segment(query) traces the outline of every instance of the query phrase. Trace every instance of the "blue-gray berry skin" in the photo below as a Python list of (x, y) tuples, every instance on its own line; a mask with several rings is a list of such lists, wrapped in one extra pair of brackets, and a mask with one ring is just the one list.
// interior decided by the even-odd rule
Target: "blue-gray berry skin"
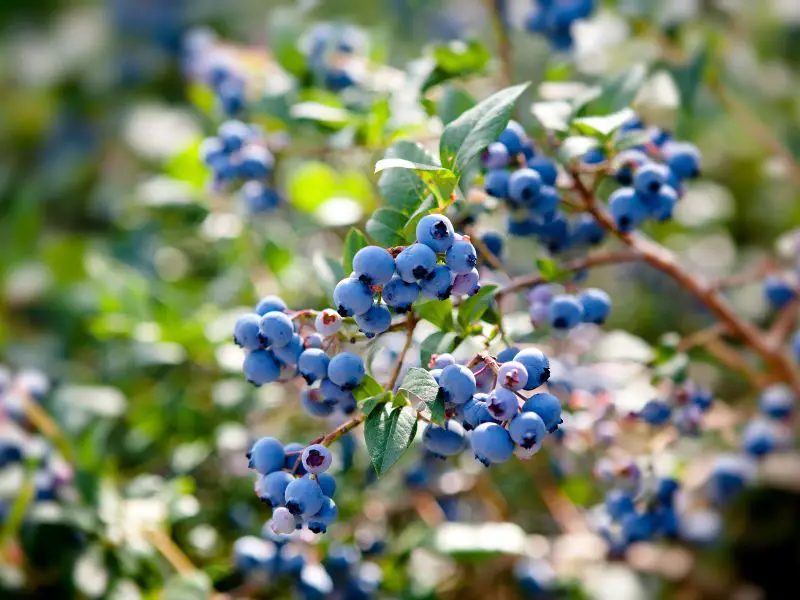
[(539, 155), (528, 159), (527, 166), (538, 173), (543, 184), (549, 186), (555, 186), (557, 178), (557, 170), (556, 163), (551, 159), (545, 156)]
[(256, 441), (247, 455), (248, 459), (248, 467), (263, 475), (283, 469), (285, 458), (284, 447), (280, 442), (273, 438), (269, 437), (264, 437)]
[(693, 144), (686, 142), (669, 141), (664, 144), (662, 152), (667, 165), (680, 179), (689, 179), (698, 177), (700, 173), (700, 165), (701, 155), (697, 147)]
[(797, 292), (784, 276), (780, 275), (768, 275), (764, 280), (763, 285), (764, 295), (769, 303), (776, 309), (780, 309), (785, 306), (797, 296)]
[[(498, 353), (496, 358), (497, 362), (501, 364), (514, 360), (517, 355), (520, 351), (520, 349), (512, 346), (502, 350)], [(527, 374), (527, 368), (526, 370), (526, 376)], [(527, 383), (527, 377), (526, 380)]]
[(292, 320), (285, 314), (278, 312), (270, 312), (261, 317), (260, 324), (260, 333), (262, 345), (266, 346), (281, 347), (290, 343), (294, 334), (294, 326)]
[(385, 306), (378, 304), (374, 304), (368, 311), (361, 315), (355, 317), (356, 323), (362, 331), (369, 336), (378, 334), (387, 330), (391, 325), (391, 314)]
[(499, 463), (505, 462), (511, 458), (513, 454), (514, 446), (513, 442), (507, 430), (501, 426), (494, 423), (483, 423), (476, 428), (471, 434), (470, 440), (475, 457), (486, 466)]
[(418, 222), (416, 230), (417, 240), (421, 243), (428, 246), (437, 253), (446, 252), (452, 245), (454, 241), (454, 231), (452, 223), (446, 216), (438, 214), (431, 214), (425, 216)]
[(343, 352), (332, 358), (328, 367), (328, 379), (341, 388), (345, 390), (351, 390), (357, 387), (363, 379), (365, 374), (365, 369), (362, 359), (358, 356), (348, 352)]
[(444, 427), (434, 424), (429, 424), (426, 428), (423, 435), (423, 442), (426, 448), (435, 455), (443, 457), (452, 456), (461, 452), (466, 447), (466, 440), (464, 428), (456, 421), (451, 419), (446, 422)]
[(453, 280), (452, 273), (449, 267), (441, 264), (437, 264), (425, 279), (421, 280), (421, 288), (423, 295), (429, 298), (443, 300), (449, 298), (453, 288)]
[(662, 185), (666, 184), (669, 177), (669, 170), (666, 166), (656, 163), (648, 163), (638, 168), (635, 173), (633, 179), (633, 188), (640, 194), (646, 197), (651, 196), (655, 196), (660, 190)]
[(533, 412), (539, 415), (544, 422), (549, 433), (555, 431), (562, 422), (561, 415), (562, 408), (559, 400), (551, 394), (545, 392), (541, 392), (533, 395), (522, 405), (522, 412)]
[(286, 507), (293, 515), (300, 516), (305, 518), (310, 517), (317, 513), (322, 507), (325, 497), (317, 481), (306, 475), (301, 478), (297, 478), (288, 485), (285, 492), (285, 503)]
[(489, 399), (489, 395), (485, 393), (476, 393), (472, 398), (462, 405), (463, 425), (466, 430), (471, 430), (483, 423), (494, 422), (498, 422), (488, 408)]
[(303, 407), (309, 415), (316, 417), (324, 417), (329, 416), (333, 413), (336, 402), (327, 402), (319, 388), (307, 388), (301, 391), (301, 402)]
[(494, 142), (489, 145), (483, 154), (482, 159), (485, 168), (490, 170), (495, 169), (507, 168), (510, 158), (507, 148), (501, 142)]
[(256, 306), (255, 312), (260, 316), (262, 316), (270, 312), (285, 312), (288, 308), (285, 302), (279, 296), (269, 295), (271, 296), (266, 296), (260, 300)]
[(451, 247), (446, 251), (445, 260), (447, 265), (453, 273), (458, 274), (468, 273), (477, 265), (477, 253), (474, 246), (467, 240), (464, 239), (455, 241)]
[(335, 522), (338, 517), (338, 509), (334, 501), (328, 497), (324, 497), (321, 508), (312, 516), (307, 519), (307, 525), (309, 530), (313, 533), (325, 533), (328, 527)]
[(377, 246), (367, 246), (359, 250), (355, 255), (353, 259), (353, 270), (358, 278), (368, 285), (385, 285), (390, 281), (395, 271), (395, 261), (388, 251), (381, 247)]
[(373, 293), (368, 285), (356, 278), (345, 278), (337, 284), (334, 290), (333, 297), (334, 303), (340, 315), (344, 317), (363, 314), (369, 310), (373, 304)]
[(310, 384), (318, 380), (324, 379), (327, 375), (327, 372), (330, 359), (324, 351), (320, 349), (309, 348), (302, 352), (297, 363), (300, 375)]
[(280, 377), (280, 366), (273, 353), (268, 350), (259, 349), (251, 352), (245, 357), (243, 364), (243, 372), (247, 380), (255, 386), (259, 386), (277, 381)]
[(320, 383), (319, 390), (325, 402), (331, 405), (335, 405), (346, 398), (349, 394), (349, 391), (344, 390), (329, 379), (325, 378)]
[(484, 188), (486, 193), (490, 196), (501, 199), (504, 199), (508, 198), (510, 173), (504, 169), (498, 169), (494, 170), (490, 170), (486, 175), (484, 181)]
[(620, 188), (612, 193), (608, 201), (610, 213), (617, 229), (624, 234), (632, 231), (640, 225), (648, 217), (648, 212), (647, 208), (636, 191), (632, 188)]
[(465, 295), (472, 296), (478, 293), (481, 288), (480, 279), (480, 275), (477, 269), (473, 268), (470, 272), (458, 274), (454, 279), (451, 293), (460, 296)]
[(440, 391), (443, 395), (445, 400), (457, 404), (462, 404), (468, 401), (472, 397), (476, 390), (476, 384), (475, 377), (471, 370), (462, 365), (457, 364), (453, 364), (444, 368), (439, 378)]
[(514, 390), (523, 389), (527, 383), (528, 375), (527, 370), (521, 362), (512, 360), (503, 363), (498, 370), (497, 375), (497, 385), (505, 387)]
[(261, 494), (260, 499), (265, 502), (269, 503), (272, 507), (283, 506), (285, 502), (285, 491), (289, 484), (293, 481), (294, 477), (285, 471), (274, 471), (265, 475), (261, 476), (258, 487)]
[(303, 340), (298, 334), (294, 334), (289, 343), (283, 346), (277, 347), (272, 346), (270, 349), (276, 358), (284, 365), (288, 367), (296, 367), (298, 363), (300, 356), (305, 350)]
[(546, 436), (547, 430), (545, 423), (537, 413), (530, 411), (517, 414), (511, 421), (509, 425), (509, 433), (513, 441), (522, 448), (529, 449), (540, 446)]
[(416, 243), (409, 246), (399, 253), (396, 259), (396, 267), (397, 275), (404, 281), (410, 283), (414, 283), (427, 277), (433, 269), (437, 260), (436, 253), (428, 246), (420, 243)]
[(318, 482), (322, 491), (324, 495), (330, 498), (334, 497), (337, 487), (335, 478), (328, 473), (320, 473), (317, 477)]
[(581, 323), (583, 316), (583, 308), (580, 302), (573, 296), (566, 294), (562, 294), (554, 297), (548, 309), (548, 317), (553, 328), (562, 330), (571, 329)]
[(759, 409), (765, 416), (776, 419), (786, 419), (792, 416), (797, 399), (791, 389), (784, 384), (773, 384), (763, 390), (759, 397), (758, 402)]
[(528, 168), (522, 168), (512, 173), (509, 179), (508, 193), (510, 198), (516, 203), (523, 206), (533, 206), (542, 184), (542, 179), (538, 172)]
[(292, 473), (301, 476), (305, 474), (305, 470), (300, 459), (302, 453), (306, 446), (304, 444), (297, 442), (288, 443), (284, 448), (285, 457), (284, 468)]
[(382, 297), (385, 303), (399, 313), (407, 312), (418, 298), (421, 291), (419, 285), (415, 282), (408, 283), (399, 277), (393, 277), (384, 287), (382, 293)]
[(581, 303), (583, 310), (583, 321), (590, 323), (601, 324), (605, 322), (611, 310), (611, 298), (605, 291), (597, 288), (588, 288), (580, 292), (577, 299)]
[(504, 387), (497, 387), (489, 394), (488, 407), (489, 411), (495, 419), (502, 422), (510, 419), (516, 415), (518, 411), (518, 398), (514, 391)]
[(259, 326), (260, 322), (260, 317), (254, 313), (248, 313), (238, 318), (234, 327), (234, 342), (239, 346), (247, 350), (253, 350), (260, 348), (261, 344), (259, 336), (260, 330)]
[(532, 390), (544, 384), (550, 378), (550, 365), (549, 360), (543, 352), (535, 348), (526, 348), (515, 355), (514, 360), (523, 364), (528, 374), (528, 378), (524, 388), (526, 390)]

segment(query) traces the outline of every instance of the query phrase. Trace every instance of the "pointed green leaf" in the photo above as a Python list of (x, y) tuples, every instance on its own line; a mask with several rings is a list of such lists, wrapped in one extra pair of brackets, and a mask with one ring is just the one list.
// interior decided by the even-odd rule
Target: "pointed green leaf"
[(626, 72), (612, 79), (601, 86), (601, 91), (598, 96), (581, 107), (579, 111), (581, 115), (600, 115), (623, 109), (631, 104), (646, 80), (649, 71), (646, 65), (639, 63)]
[(433, 300), (421, 303), (415, 305), (414, 310), (419, 317), (431, 323), (441, 330), (451, 331), (453, 327), (453, 305), (450, 299), (442, 301), (438, 300)]
[(342, 264), (344, 273), (349, 274), (353, 271), (352, 262), (354, 257), (357, 252), (368, 245), (366, 238), (362, 232), (356, 228), (351, 228), (344, 241)]
[(443, 424), (445, 413), (444, 401), (439, 391), (439, 385), (431, 374), (425, 369), (412, 367), (404, 379), (400, 389), (404, 391), (412, 398), (419, 402), (424, 402), (427, 408), (430, 412), (430, 417), (432, 421), (439, 424)]
[(538, 257), (535, 262), (537, 269), (542, 277), (543, 278), (548, 281), (554, 281), (560, 274), (560, 270), (555, 262), (551, 259), (543, 257)]
[(611, 114), (603, 116), (591, 116), (574, 119), (572, 123), (577, 130), (587, 135), (603, 139), (607, 138), (614, 132), (630, 120), (635, 117), (635, 113), (631, 108), (626, 108)]
[(370, 397), (376, 396), (380, 394), (384, 391), (382, 386), (372, 377), (366, 374), (361, 384), (353, 391), (356, 400), (360, 401)]
[(443, 124), (446, 125), (453, 121), (476, 104), (475, 99), (466, 91), (462, 88), (452, 84), (448, 84), (443, 87), (444, 92), (442, 98), (436, 105), (437, 113)]
[(392, 400), (392, 391), (386, 391), (374, 396), (366, 398), (359, 403), (361, 411), (365, 416), (369, 416), (378, 406), (388, 403)]
[(372, 464), (379, 476), (383, 475), (392, 466), (397, 462), (410, 445), (416, 435), (417, 425), (417, 412), (409, 406), (391, 408), (387, 405), (383, 405), (380, 409), (373, 410), (365, 420), (365, 440)]
[(413, 243), (416, 239), (416, 227), (418, 223), (423, 217), (432, 212), (437, 208), (437, 202), (433, 195), (429, 195), (424, 200), (410, 216), (403, 227), (403, 237), (408, 244)]
[(385, 158), (378, 161), (375, 166), (375, 172), (376, 174), (388, 169), (397, 168), (408, 169), (418, 171), (431, 171), (448, 170), (441, 166), (429, 164), (419, 163), (400, 158)]
[(494, 297), (498, 290), (498, 285), (486, 285), (482, 287), (478, 293), (470, 297), (461, 304), (458, 311), (458, 322), (462, 330), (464, 330), (473, 323), (479, 320), (489, 307), (494, 300)]
[[(389, 206), (407, 214), (413, 213), (430, 194), (428, 186), (421, 178), (416, 171), (407, 169), (389, 169), (382, 172), (378, 184), (381, 193)], [(410, 141), (402, 140), (390, 145), (385, 154), (384, 159), (403, 159), (411, 162), (430, 165), (438, 165), (438, 160), (433, 156), (421, 145)]]
[(393, 209), (387, 208), (382, 208), (377, 210), (367, 222), (366, 227), (367, 234), (379, 244), (385, 247), (390, 247), (404, 244), (403, 230), (407, 222), (407, 218), (403, 213)]

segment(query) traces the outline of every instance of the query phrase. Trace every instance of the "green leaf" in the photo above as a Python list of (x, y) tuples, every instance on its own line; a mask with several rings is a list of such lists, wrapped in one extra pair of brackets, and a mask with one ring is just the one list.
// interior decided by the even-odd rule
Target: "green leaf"
[[(378, 185), (382, 195), (390, 206), (406, 213), (413, 213), (430, 194), (427, 184), (421, 178), (416, 171), (405, 169), (390, 169), (382, 172)], [(438, 160), (433, 156), (420, 144), (414, 142), (402, 140), (395, 143), (387, 149), (384, 159), (400, 158), (416, 163), (434, 165), (438, 164)]]
[(581, 156), (595, 147), (599, 146), (598, 140), (592, 137), (582, 136), (570, 136), (564, 140), (558, 151), (559, 158), (563, 162), (568, 162)]
[(355, 399), (361, 401), (380, 394), (384, 391), (382, 386), (372, 377), (366, 374), (362, 382), (353, 392)]
[(484, 71), (491, 57), (490, 53), (479, 40), (470, 40), (466, 42), (460, 40), (445, 43), (434, 46), (431, 54), (434, 61), (434, 67), (420, 89), (424, 92), (432, 87), (450, 79), (463, 77)]
[(275, 60), (288, 72), (298, 77), (303, 76), (307, 70), (306, 58), (298, 46), (298, 41), (302, 34), (303, 25), (299, 11), (288, 9), (278, 9), (271, 14), (268, 23), (268, 37), (272, 54)]
[(428, 195), (412, 214), (410, 215), (403, 228), (403, 237), (408, 244), (413, 243), (416, 239), (416, 227), (418, 223), (423, 217), (432, 212), (437, 208), (438, 204), (433, 195)]
[(490, 143), (496, 140), (510, 120), (516, 101), (530, 84), (526, 83), (503, 89), (482, 101), (452, 122), (444, 129), (440, 142), (440, 159), (442, 164), (452, 170), (458, 178)]
[(671, 75), (679, 91), (681, 100), (681, 109), (685, 114), (690, 115), (693, 113), (697, 92), (703, 79), (708, 63), (710, 51), (707, 43), (698, 49), (686, 64), (678, 66), (670, 63), (664, 63), (660, 66), (667, 70)]
[(315, 161), (305, 163), (296, 168), (291, 172), (288, 184), (288, 194), (291, 204), (296, 208), (307, 213), (314, 213), (316, 209), (332, 196), (339, 184), (339, 174), (330, 166), (324, 163)]
[(188, 184), (193, 188), (197, 190), (203, 189), (207, 182), (210, 176), (210, 171), (201, 160), (199, 151), (201, 140), (195, 140), (184, 149), (170, 158), (164, 167), (164, 173), (174, 179)]
[(420, 363), (424, 366), (428, 365), (433, 355), (451, 352), (456, 349), (463, 339), (455, 333), (449, 332), (437, 331), (426, 338), (420, 345)]
[(536, 267), (542, 277), (548, 281), (553, 281), (558, 278), (561, 272), (554, 260), (544, 257), (540, 257), (535, 260)]
[(455, 120), (460, 115), (473, 107), (476, 103), (475, 99), (464, 89), (455, 85), (447, 84), (444, 88), (443, 94), (441, 100), (437, 103), (436, 108), (437, 113), (443, 124), (446, 125)]
[(569, 128), (569, 120), (573, 111), (573, 106), (568, 102), (562, 101), (535, 102), (531, 107), (531, 112), (545, 130), (552, 131), (567, 131)]
[(414, 310), (419, 317), (431, 323), (441, 330), (452, 330), (453, 326), (453, 305), (451, 300), (448, 299), (443, 301), (437, 300), (433, 300), (421, 303), (415, 305)]
[(439, 424), (443, 424), (445, 413), (444, 400), (440, 393), (439, 385), (431, 374), (425, 369), (421, 368), (411, 367), (399, 388), (418, 401), (424, 402), (430, 412), (430, 417), (432, 421)]
[(391, 408), (385, 405), (381, 409), (372, 411), (365, 421), (365, 440), (372, 464), (377, 474), (381, 477), (390, 467), (394, 465), (408, 448), (416, 435), (417, 425), (417, 412), (409, 406)]
[(495, 295), (499, 289), (497, 285), (484, 285), (478, 293), (470, 297), (461, 304), (458, 311), (458, 322), (462, 330), (466, 330), (469, 325), (479, 320), (489, 307), (494, 300)]
[(381, 208), (376, 211), (366, 223), (366, 228), (367, 234), (379, 244), (385, 247), (389, 247), (401, 245), (405, 244), (405, 239), (402, 233), (407, 221), (407, 217), (401, 212), (394, 209), (386, 208)]
[(375, 174), (388, 169), (397, 168), (408, 169), (416, 171), (433, 171), (448, 170), (438, 165), (424, 164), (415, 162), (400, 158), (385, 158), (378, 161), (375, 166)]
[(286, 248), (278, 245), (270, 240), (266, 240), (263, 252), (264, 258), (271, 272), (275, 274), (279, 274), (292, 263), (293, 259), (292, 252)]
[(601, 116), (591, 116), (574, 119), (572, 123), (575, 128), (582, 133), (602, 139), (606, 139), (614, 132), (630, 120), (635, 117), (635, 112), (631, 109), (627, 107), (612, 114)]
[(602, 85), (600, 94), (580, 109), (580, 115), (601, 115), (620, 110), (631, 105), (634, 99), (644, 83), (648, 74), (648, 67), (641, 63), (634, 66), (626, 72), (621, 74)]
[(348, 124), (352, 119), (351, 115), (346, 109), (339, 107), (327, 105), (319, 102), (308, 101), (295, 104), (290, 107), (289, 114), (292, 119), (299, 120), (314, 121), (329, 127), (338, 127)]
[(348, 233), (344, 241), (342, 264), (344, 273), (348, 274), (352, 272), (353, 268), (352, 263), (354, 257), (357, 252), (368, 245), (366, 238), (362, 232), (356, 228), (351, 228)]
[(631, 131), (619, 136), (615, 141), (614, 146), (615, 151), (619, 152), (630, 148), (642, 145), (648, 142), (650, 138), (650, 132), (643, 130), (638, 130), (636, 131)]
[(360, 403), (361, 412), (366, 416), (368, 416), (379, 406), (390, 402), (393, 395), (391, 391), (385, 391), (377, 395), (366, 398)]

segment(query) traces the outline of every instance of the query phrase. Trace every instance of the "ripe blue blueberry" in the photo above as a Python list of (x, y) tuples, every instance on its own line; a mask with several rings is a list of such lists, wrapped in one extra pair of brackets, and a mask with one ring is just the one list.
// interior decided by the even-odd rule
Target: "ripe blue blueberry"
[(248, 141), (252, 138), (253, 132), (251, 128), (246, 124), (237, 120), (230, 120), (221, 124), (218, 131), (218, 137), (226, 152), (232, 152), (239, 151), (244, 145)]
[(268, 503), (273, 507), (281, 506), (284, 504), (285, 490), (294, 477), (283, 470), (271, 472), (265, 475), (260, 476), (256, 486), (258, 495), (261, 500)]
[(340, 330), (342, 322), (342, 317), (335, 310), (329, 309), (324, 309), (318, 313), (315, 319), (315, 330), (321, 335), (326, 337), (336, 334)]
[(624, 186), (629, 186), (633, 184), (634, 176), (634, 172), (646, 164), (651, 163), (650, 159), (643, 151), (633, 148), (622, 151), (615, 156), (612, 167), (617, 181)]
[(456, 361), (452, 354), (448, 353), (440, 353), (442, 354), (433, 355), (431, 358), (432, 366), (437, 369), (443, 369), (451, 365), (457, 364)]
[(264, 179), (271, 172), (274, 165), (274, 158), (267, 148), (263, 145), (249, 144), (241, 150), (240, 157), (240, 161), (238, 165), (238, 174), (240, 178), (247, 180), (257, 180)]
[(550, 433), (554, 432), (562, 422), (561, 415), (562, 408), (560, 402), (556, 397), (549, 393), (543, 392), (532, 395), (523, 405), (522, 412), (533, 412), (539, 415), (544, 422), (547, 429)]
[(761, 418), (757, 418), (749, 421), (742, 432), (741, 441), (741, 448), (743, 452), (757, 458), (762, 457), (777, 450), (785, 449), (788, 445), (789, 441), (787, 437), (776, 422)]
[(443, 369), (439, 379), (440, 390), (443, 395), (445, 400), (457, 404), (463, 404), (472, 397), (476, 390), (476, 384), (475, 377), (471, 370), (462, 365), (456, 364), (452, 364)]
[(291, 514), (296, 516), (299, 515), (305, 518), (312, 516), (318, 512), (322, 507), (325, 498), (317, 481), (309, 475), (304, 476), (293, 480), (287, 487), (285, 493), (285, 505)]
[(611, 298), (605, 291), (595, 288), (588, 288), (578, 293), (578, 299), (583, 309), (583, 322), (600, 324), (604, 323), (607, 318), (611, 308)]
[(357, 410), (357, 402), (352, 392), (348, 390), (343, 397), (341, 397), (338, 403), (338, 409), (345, 415), (350, 415)]
[(489, 170), (496, 169), (501, 169), (508, 166), (510, 158), (508, 150), (502, 143), (494, 142), (489, 145), (483, 154), (482, 159), (485, 168)]
[(637, 227), (645, 220), (648, 215), (647, 208), (641, 200), (639, 196), (633, 188), (620, 188), (611, 194), (608, 202), (611, 215), (617, 229), (622, 233), (626, 233), (630, 232)]
[(510, 175), (508, 186), (508, 192), (510, 199), (521, 205), (532, 207), (536, 206), (536, 200), (542, 185), (542, 179), (538, 172), (528, 168), (523, 168), (515, 171)]
[(263, 346), (281, 347), (290, 343), (294, 334), (294, 326), (292, 320), (285, 314), (278, 312), (270, 312), (261, 317), (260, 325), (260, 338)]
[(565, 215), (560, 213), (555, 215), (552, 219), (542, 224), (538, 232), (540, 243), (547, 247), (550, 253), (557, 254), (569, 248), (572, 237), (571, 238), (570, 224)]
[(583, 308), (578, 299), (573, 296), (566, 294), (562, 294), (554, 297), (549, 306), (548, 313), (549, 320), (553, 328), (563, 330), (572, 329), (580, 323), (583, 317)]
[(597, 165), (603, 163), (606, 159), (606, 155), (603, 149), (598, 146), (590, 149), (583, 154), (580, 158), (581, 162), (586, 165)]
[(373, 304), (373, 294), (370, 288), (364, 283), (356, 278), (351, 277), (341, 280), (334, 289), (333, 297), (334, 303), (340, 315), (344, 317), (363, 314), (369, 310)]
[(717, 505), (724, 505), (729, 503), (755, 479), (756, 468), (752, 460), (744, 456), (743, 455), (719, 455), (715, 460), (707, 484), (707, 490), (710, 500)]
[(483, 244), (490, 253), (499, 259), (503, 258), (502, 257), (504, 246), (504, 241), (502, 235), (495, 231), (488, 231), (479, 236)]
[(655, 525), (654, 518), (651, 514), (630, 512), (624, 515), (620, 521), (622, 528), (622, 535), (624, 540), (628, 543), (641, 542), (649, 539), (655, 534)]
[(200, 146), (199, 151), (202, 162), (207, 166), (213, 168), (222, 161), (227, 160), (227, 153), (221, 141), (215, 137), (211, 137), (203, 140)]
[[(548, 185), (542, 185), (534, 202), (528, 206), (533, 214), (542, 220), (545, 228), (557, 217), (558, 208), (561, 198), (556, 188)], [(569, 223), (564, 219), (565, 224)], [(563, 243), (567, 244), (568, 240)]]
[(667, 165), (680, 179), (687, 179), (696, 178), (700, 173), (700, 164), (701, 156), (697, 147), (693, 144), (686, 142), (668, 141), (663, 145), (662, 152)]
[(259, 349), (251, 352), (245, 357), (243, 364), (243, 372), (247, 381), (256, 386), (267, 384), (276, 381), (280, 378), (280, 366), (272, 351)]
[(263, 437), (256, 441), (250, 450), (247, 454), (248, 462), (248, 468), (253, 469), (262, 475), (265, 475), (283, 469), (285, 458), (284, 448), (282, 444), (274, 438), (268, 437)]
[(397, 274), (405, 281), (409, 283), (413, 283), (426, 278), (433, 269), (437, 260), (436, 253), (428, 246), (420, 243), (416, 243), (409, 246), (405, 249), (397, 256), (396, 263)]
[(321, 381), (319, 389), (325, 402), (329, 404), (334, 405), (346, 400), (349, 395), (348, 391), (344, 390), (329, 379), (326, 378)]
[(499, 463), (505, 462), (510, 459), (513, 454), (514, 448), (514, 444), (507, 430), (498, 424), (492, 423), (483, 423), (474, 429), (470, 438), (471, 446), (476, 458), (486, 466)]
[(527, 382), (524, 387), (525, 390), (532, 390), (544, 384), (550, 377), (550, 365), (547, 356), (542, 352), (535, 348), (526, 348), (519, 352), (513, 359), (522, 364), (526, 369), (528, 376)]
[(301, 454), (305, 447), (305, 444), (297, 442), (288, 443), (284, 448), (285, 457), (284, 468), (295, 474), (300, 475), (305, 474), (305, 470), (300, 459)]
[(547, 433), (545, 423), (537, 413), (529, 411), (527, 412), (522, 412), (513, 417), (509, 425), (509, 432), (510, 436), (515, 443), (525, 449), (531, 449), (540, 447)]
[(348, 352), (342, 352), (331, 359), (328, 369), (328, 378), (335, 384), (344, 390), (351, 390), (357, 387), (363, 379), (365, 374), (364, 363), (360, 357)]
[(516, 415), (519, 411), (518, 398), (516, 394), (510, 389), (503, 387), (496, 387), (489, 395), (488, 405), (487, 407), (489, 411), (495, 419), (502, 422), (510, 419)]
[(218, 105), (224, 114), (230, 116), (234, 116), (240, 113), (243, 109), (245, 105), (244, 90), (244, 84), (240, 79), (230, 77), (219, 84), (216, 90)]
[(445, 260), (447, 265), (454, 274), (465, 274), (470, 272), (477, 264), (477, 253), (475, 247), (468, 241), (463, 239), (454, 242), (452, 246), (446, 251)]
[(524, 388), (527, 383), (528, 375), (526, 368), (522, 363), (511, 360), (501, 365), (497, 374), (497, 381), (498, 385), (514, 390), (519, 390)]
[(452, 245), (454, 241), (454, 231), (452, 223), (446, 216), (438, 214), (430, 214), (422, 218), (417, 225), (416, 232), (417, 240), (421, 243), (426, 245), (437, 253), (446, 252)]
[(260, 317), (253, 313), (248, 313), (238, 318), (234, 327), (234, 342), (239, 346), (247, 350), (254, 350), (261, 347), (261, 343), (259, 337), (259, 331)]
[(549, 186), (556, 186), (557, 172), (556, 163), (551, 159), (545, 156), (534, 156), (527, 161), (527, 167), (537, 172), (539, 175), (543, 184)]
[(446, 265), (436, 264), (426, 278), (421, 281), (421, 286), (422, 294), (427, 297), (433, 299), (445, 300), (450, 296), (453, 286), (453, 275), (451, 269)]
[(470, 272), (457, 275), (456, 276), (453, 282), (451, 293), (457, 295), (467, 295), (471, 296), (476, 294), (481, 289), (479, 273), (477, 269), (472, 269)]
[[(504, 349), (499, 352), (496, 357), (497, 362), (501, 364), (514, 360), (514, 359), (520, 351), (519, 348), (513, 346)], [(526, 377), (527, 375), (527, 369), (526, 371)], [(527, 376), (526, 379), (527, 382)]]
[(302, 390), (300, 395), (303, 408), (310, 415), (316, 417), (326, 417), (333, 413), (335, 402), (328, 402), (319, 388), (307, 388)]
[(298, 334), (294, 334), (288, 344), (278, 347), (273, 346), (270, 350), (279, 362), (286, 366), (296, 366), (300, 356), (304, 350), (304, 344), (302, 339)]
[(656, 483), (655, 496), (656, 501), (662, 505), (667, 506), (672, 506), (674, 501), (675, 496), (680, 486), (677, 480), (671, 477), (660, 478)]
[(418, 298), (420, 293), (420, 286), (415, 282), (407, 282), (399, 277), (393, 277), (384, 287), (382, 291), (382, 297), (385, 303), (399, 313), (407, 312)]
[(461, 452), (466, 447), (466, 439), (464, 429), (457, 421), (451, 419), (446, 422), (444, 427), (434, 424), (429, 424), (425, 429), (423, 436), (423, 442), (426, 448), (432, 453), (441, 457), (453, 456)]
[(317, 476), (317, 481), (323, 493), (326, 497), (333, 498), (335, 494), (337, 487), (335, 478), (331, 475), (326, 472), (324, 473), (319, 473)]
[(391, 314), (385, 305), (374, 304), (367, 312), (356, 316), (355, 320), (360, 329), (369, 336), (375, 335), (386, 331), (391, 325)]
[(792, 416), (796, 402), (796, 398), (790, 387), (783, 384), (773, 384), (763, 390), (760, 395), (758, 401), (759, 409), (765, 416), (776, 419), (786, 419)]
[(672, 409), (669, 403), (661, 399), (652, 399), (645, 404), (637, 414), (638, 417), (647, 423), (654, 426), (662, 426), (669, 422), (672, 414)]
[(769, 275), (764, 279), (763, 288), (765, 297), (772, 306), (777, 309), (780, 309), (797, 297), (797, 292), (784, 276), (780, 275)]
[(241, 573), (246, 574), (251, 573), (262, 567), (270, 557), (269, 546), (262, 540), (254, 536), (246, 536), (237, 539), (234, 543), (232, 552), (234, 567)]
[(510, 173), (504, 169), (496, 169), (488, 171), (484, 179), (484, 189), (487, 194), (495, 198), (504, 199), (508, 198), (509, 194), (509, 187)]
[(635, 512), (635, 507), (633, 499), (627, 491), (618, 489), (612, 489), (607, 492), (604, 501), (604, 505), (608, 514), (613, 520), (618, 521), (622, 519), (625, 515)]
[[(318, 333), (309, 334), (303, 338), (303, 346), (306, 348), (322, 348), (324, 341), (324, 339), (322, 335)], [(336, 314), (338, 317), (338, 313), (329, 309), (325, 309), (331, 314)]]
[(636, 191), (644, 197), (651, 197), (657, 195), (663, 184), (666, 184), (669, 177), (669, 172), (668, 168), (660, 164), (650, 162), (639, 167), (634, 174), (633, 182), (633, 186)]
[(325, 497), (322, 506), (317, 513), (307, 520), (308, 529), (313, 533), (325, 533), (328, 527), (335, 522), (338, 517), (338, 509), (335, 503), (331, 498)]
[(358, 250), (353, 259), (353, 269), (357, 277), (369, 286), (376, 285), (386, 285), (391, 279), (395, 271), (395, 262), (393, 257), (384, 248), (377, 246), (367, 246)]
[(302, 464), (308, 473), (316, 474), (323, 473), (328, 470), (332, 461), (332, 456), (330, 450), (325, 446), (321, 444), (313, 444), (304, 449), (302, 456)]
[(508, 124), (505, 130), (498, 136), (498, 141), (504, 145), (510, 155), (515, 155), (523, 151), (523, 146), (527, 138), (523, 127), (518, 122), (511, 120)]
[(300, 356), (297, 364), (300, 375), (310, 384), (318, 380), (324, 379), (327, 375), (327, 371), (330, 359), (324, 351), (320, 349), (306, 349)]
[(463, 425), (465, 429), (471, 430), (483, 423), (494, 422), (498, 422), (488, 409), (489, 395), (484, 393), (477, 393), (462, 406)]
[(263, 316), (268, 313), (273, 312), (285, 312), (288, 308), (285, 302), (279, 296), (269, 295), (271, 296), (266, 296), (259, 301), (256, 307), (255, 311), (259, 316)]
[(672, 218), (673, 212), (678, 200), (678, 192), (670, 186), (664, 184), (660, 189), (656, 196), (650, 201), (649, 214), (653, 219), (659, 222), (663, 222)]
[(259, 181), (247, 181), (241, 188), (240, 193), (245, 205), (247, 212), (251, 214), (261, 214), (270, 212), (277, 208), (281, 201), (279, 194), (276, 190)]

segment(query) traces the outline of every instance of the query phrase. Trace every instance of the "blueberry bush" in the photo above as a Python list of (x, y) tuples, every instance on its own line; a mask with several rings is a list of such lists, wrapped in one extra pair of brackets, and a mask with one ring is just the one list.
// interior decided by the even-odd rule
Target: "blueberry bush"
[(11, 73), (5, 79), (9, 163), (1, 182), (2, 267), (0, 406), (0, 589), (4, 598), (298, 598), (306, 600), (493, 598), (785, 598), (788, 572), (799, 563), (797, 405), (800, 394), (800, 132), (797, 128), (797, 31), (783, 6), (588, 0), (305, 2), (212, 8), (201, 3), (110, 1), (41, 14), (2, 9)]

